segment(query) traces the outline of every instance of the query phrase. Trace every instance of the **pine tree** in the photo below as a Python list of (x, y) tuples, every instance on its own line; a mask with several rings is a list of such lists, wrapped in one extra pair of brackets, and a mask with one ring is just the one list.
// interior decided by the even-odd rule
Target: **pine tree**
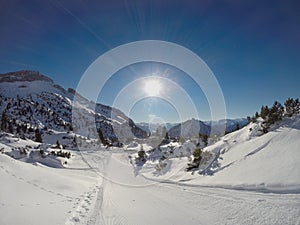
[(1, 129), (2, 131), (6, 131), (6, 127), (7, 129), (6, 124), (6, 115), (5, 111), (3, 111), (1, 119)]
[(200, 162), (202, 158), (202, 149), (198, 148), (194, 150), (193, 154), (194, 158), (193, 162), (197, 164), (199, 167)]
[(268, 106), (262, 106), (261, 109), (261, 113), (260, 114), (263, 119), (266, 119), (269, 114), (269, 110)]
[(201, 138), (204, 143), (205, 146), (209, 145), (208, 144), (208, 135), (207, 134), (203, 134), (199, 133), (199, 138)]
[(21, 126), (18, 124), (16, 130), (16, 132), (19, 136), (21, 133)]
[(300, 103), (298, 98), (296, 98), (295, 101), (295, 113), (300, 113)]
[(42, 135), (39, 130), (40, 129), (36, 129), (35, 134), (36, 142), (38, 142), (43, 143), (42, 136)]
[(105, 139), (101, 130), (99, 130), (98, 133), (99, 138), (102, 144), (105, 146), (107, 145), (107, 141)]
[(247, 116), (247, 120), (250, 124), (251, 120), (251, 117), (249, 116)]
[(72, 142), (72, 145), (75, 147), (77, 147), (77, 136), (75, 134)]
[(282, 105), (277, 101), (275, 101), (272, 107), (269, 112), (267, 123), (272, 124), (273, 124), (278, 121), (282, 119), (284, 111), (284, 109)]
[(61, 147), (59, 140), (57, 140), (56, 143), (56, 148), (60, 149)]
[(289, 98), (285, 101), (284, 106), (285, 104), (285, 111), (286, 115), (290, 117), (295, 114), (298, 113), (299, 113), (300, 107), (299, 99), (298, 98), (294, 100), (293, 98)]
[(13, 126), (11, 121), (10, 123), (9, 121), (8, 132), (12, 134), (14, 133), (14, 131)]
[(25, 134), (27, 130), (27, 126), (28, 125), (24, 124), (22, 126), (23, 133)]
[(293, 115), (293, 102), (294, 102), (293, 98), (289, 98), (285, 101), (284, 106), (285, 104), (286, 114), (286, 115), (290, 117)]
[(193, 155), (194, 158), (192, 163), (188, 163), (188, 167), (184, 170), (188, 171), (199, 168), (200, 163), (202, 158), (202, 149), (198, 148), (194, 150)]
[(141, 145), (141, 147), (139, 151), (138, 152), (138, 160), (143, 163), (145, 163), (147, 161), (147, 157), (146, 153), (143, 148), (143, 145)]

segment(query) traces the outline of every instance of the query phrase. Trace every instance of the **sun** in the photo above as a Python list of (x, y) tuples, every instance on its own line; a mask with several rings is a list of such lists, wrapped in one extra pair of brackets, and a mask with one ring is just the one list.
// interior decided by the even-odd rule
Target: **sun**
[(160, 92), (161, 92), (162, 86), (161, 82), (156, 78), (149, 78), (151, 79), (147, 79), (144, 84), (144, 90), (147, 95), (152, 96), (159, 96)]

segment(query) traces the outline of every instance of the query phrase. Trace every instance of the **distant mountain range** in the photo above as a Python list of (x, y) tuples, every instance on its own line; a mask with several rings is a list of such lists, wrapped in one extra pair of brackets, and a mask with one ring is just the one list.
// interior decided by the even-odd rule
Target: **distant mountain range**
[(144, 130), (148, 133), (156, 132), (156, 130), (160, 127), (165, 126), (167, 129), (168, 130), (175, 126), (179, 124), (180, 123), (168, 123), (162, 124), (158, 123), (154, 123), (140, 122), (141, 123), (136, 123), (137, 126)]
[(221, 135), (225, 133), (229, 133), (245, 126), (250, 122), (245, 118), (241, 118), (239, 119), (224, 119), (217, 121), (203, 121), (195, 119), (191, 119), (180, 123), (168, 123), (164, 124), (154, 123), (136, 123), (137, 126), (144, 130), (148, 133), (156, 132), (159, 127), (166, 126), (169, 136), (174, 137), (184, 136), (185, 137), (192, 137), (197, 136), (200, 132), (200, 134), (213, 135)]

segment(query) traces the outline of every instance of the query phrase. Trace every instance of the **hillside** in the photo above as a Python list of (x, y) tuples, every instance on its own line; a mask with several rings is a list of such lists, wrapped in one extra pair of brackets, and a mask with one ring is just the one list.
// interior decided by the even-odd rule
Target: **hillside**
[[(71, 143), (75, 133), (84, 138), (90, 137), (97, 138), (100, 131), (105, 138), (115, 142), (117, 138), (113, 130), (113, 126), (117, 130), (129, 130), (128, 139), (132, 133), (138, 137), (144, 137), (146, 132), (135, 126), (134, 122), (119, 110), (100, 104), (95, 104), (82, 97), (77, 95), (80, 101), (76, 102), (76, 112), (72, 111), (74, 95), (76, 94), (74, 90), (70, 89), (67, 91), (60, 86), (53, 83), (51, 79), (35, 71), (19, 71), (0, 75), (0, 109), (2, 130), (14, 134), (19, 137), (35, 140), (38, 133), (42, 139), (50, 135), (60, 133), (66, 133), (70, 140), (68, 143), (60, 138), (59, 141), (63, 141), (71, 147)], [(96, 129), (90, 124), (85, 124), (91, 120), (96, 124)]]
[[(264, 134), (263, 129), (264, 120), (260, 119), (247, 125), (243, 128), (234, 132), (227, 134), (218, 141), (208, 146), (203, 149), (202, 160), (198, 169), (187, 173), (185, 170), (190, 161), (189, 156), (196, 147), (196, 142), (187, 142), (183, 144), (168, 144), (161, 147), (161, 151), (152, 153), (148, 153), (148, 160), (143, 166), (139, 173), (151, 180), (166, 180), (184, 185), (191, 185), (216, 187), (240, 189), (286, 193), (300, 193), (300, 168), (299, 164), (300, 156), (299, 152), (300, 138), (300, 115), (295, 115), (291, 117), (286, 117), (281, 121), (277, 122), (270, 127), (268, 133)], [(167, 160), (162, 161), (158, 160), (163, 156), (167, 156)]]

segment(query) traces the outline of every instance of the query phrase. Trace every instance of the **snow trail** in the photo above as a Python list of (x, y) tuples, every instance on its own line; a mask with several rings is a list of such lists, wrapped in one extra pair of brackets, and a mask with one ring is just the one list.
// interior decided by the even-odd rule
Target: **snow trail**
[(101, 224), (146, 224), (148, 225), (161, 224), (229, 224), (296, 224), (300, 212), (300, 196), (296, 194), (268, 194), (237, 190), (233, 190), (218, 188), (184, 186), (168, 183), (153, 183), (139, 175), (137, 177), (126, 163), (126, 157), (120, 153), (112, 153), (105, 173), (110, 176), (105, 182), (103, 196), (103, 201), (101, 212), (103, 220)]

